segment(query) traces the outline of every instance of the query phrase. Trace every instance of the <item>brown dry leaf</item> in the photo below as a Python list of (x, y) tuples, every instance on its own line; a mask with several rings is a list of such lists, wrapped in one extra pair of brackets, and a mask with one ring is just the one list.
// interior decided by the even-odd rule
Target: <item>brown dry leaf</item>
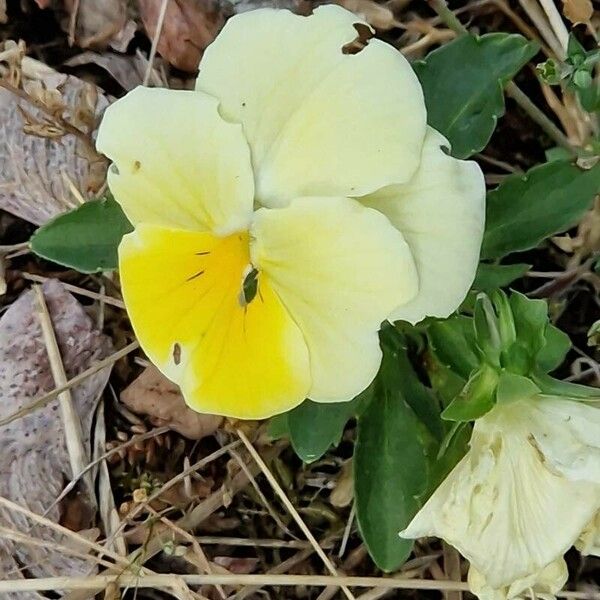
[(165, 377), (155, 366), (148, 366), (142, 374), (121, 393), (121, 401), (133, 412), (148, 415), (152, 423), (156, 426), (168, 426), (182, 435), (191, 439), (200, 439), (214, 433), (222, 423), (223, 418), (219, 416), (198, 413), (186, 405), (178, 386)]
[(353, 501), (353, 473), (352, 460), (350, 459), (344, 463), (337, 479), (335, 483), (335, 487), (330, 494), (330, 501), (333, 506), (338, 507), (346, 507)]
[(395, 19), (393, 12), (388, 7), (371, 0), (337, 0), (337, 3), (363, 19), (374, 28), (381, 31), (386, 31), (399, 26), (399, 22)]
[(12, 64), (7, 65), (5, 76), (21, 80), (23, 90), (36, 102), (43, 104), (50, 113), (57, 114), (89, 136), (90, 140), (88, 144), (71, 134), (64, 134), (64, 130), (51, 121), (51, 117), (28, 101), (20, 98), (9, 90), (0, 87), (0, 208), (37, 225), (41, 225), (53, 217), (76, 206), (71, 185), (85, 198), (96, 193), (104, 185), (107, 162), (93, 151), (91, 137), (102, 113), (109, 103), (108, 99), (94, 86), (75, 77), (61, 74), (31, 58), (24, 58), (18, 69)]
[(217, 556), (213, 559), (213, 563), (225, 569), (230, 573), (241, 574), (249, 574), (254, 572), (260, 561), (255, 557), (241, 557)]
[[(71, 477), (70, 463), (65, 444), (58, 399), (0, 428), (3, 451), (0, 455), (0, 495), (40, 515), (49, 508)], [(0, 321), (0, 417), (6, 417), (55, 387), (41, 330), (35, 309), (34, 291), (28, 291), (12, 304)], [(109, 338), (97, 331), (81, 305), (57, 280), (49, 280), (43, 287), (68, 379), (73, 377), (110, 353), (111, 345)], [(44, 547), (27, 545), (0, 538), (0, 578), (20, 579), (25, 577), (84, 576), (93, 566), (92, 562)], [(71, 389), (76, 409), (81, 418), (84, 441), (89, 445), (91, 423), (95, 405), (107, 382), (110, 371), (108, 367)], [(89, 527), (92, 510), (84, 495), (80, 493), (50, 510), (47, 517), (53, 521), (81, 527)], [(22, 515), (1, 509), (0, 524), (34, 539), (41, 539), (73, 547), (70, 541), (47, 528), (34, 526)], [(4, 593), (3, 600), (38, 600), (43, 597), (35, 593)], [(76, 550), (85, 553), (85, 548)]]
[(124, 90), (129, 91), (142, 84), (146, 68), (146, 64), (139, 55), (119, 55), (114, 53), (106, 52), (102, 54), (90, 51), (86, 51), (71, 58), (64, 63), (65, 66), (74, 67), (89, 64), (94, 64), (102, 68), (114, 78)]
[[(69, 17), (63, 21), (63, 28), (68, 32), (71, 28), (71, 24), (73, 17), (75, 20), (74, 43), (83, 48), (95, 48), (104, 49), (115, 40), (119, 45), (123, 45), (123, 31), (128, 29), (129, 41), (131, 40), (135, 31), (131, 32), (128, 25), (126, 0), (64, 0), (64, 5)], [(74, 10), (78, 11), (73, 15)]]
[(6, 12), (6, 0), (0, 0), (0, 24), (6, 24), (8, 20)]
[(312, 12), (313, 8), (311, 0), (230, 0), (236, 14), (245, 12), (261, 8), (269, 8), (286, 9), (298, 14), (304, 15), (308, 15)]
[[(203, 50), (212, 42), (224, 24), (226, 19), (231, 13), (230, 4), (225, 0), (171, 0), (167, 6), (162, 30), (158, 45), (158, 51), (165, 60), (177, 68), (187, 72), (196, 72)], [(148, 36), (151, 40), (155, 36), (162, 0), (138, 0), (140, 15)]]
[(594, 12), (593, 6), (591, 0), (563, 0), (563, 13), (566, 18), (574, 24), (589, 22)]

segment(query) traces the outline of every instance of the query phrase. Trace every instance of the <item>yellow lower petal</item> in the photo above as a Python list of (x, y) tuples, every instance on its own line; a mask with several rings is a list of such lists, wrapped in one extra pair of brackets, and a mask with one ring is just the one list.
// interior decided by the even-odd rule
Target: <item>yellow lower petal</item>
[(256, 295), (247, 303), (243, 300), (242, 283), (249, 269), (248, 235), (244, 233), (221, 238), (208, 233), (166, 229), (155, 226), (143, 225), (124, 238), (119, 250), (123, 292), (133, 327), (144, 350), (152, 361), (169, 377), (181, 386), (187, 403), (198, 411), (244, 418), (263, 418), (292, 408), (304, 399), (310, 386), (308, 351), (301, 332), (286, 311), (263, 274), (259, 274)]

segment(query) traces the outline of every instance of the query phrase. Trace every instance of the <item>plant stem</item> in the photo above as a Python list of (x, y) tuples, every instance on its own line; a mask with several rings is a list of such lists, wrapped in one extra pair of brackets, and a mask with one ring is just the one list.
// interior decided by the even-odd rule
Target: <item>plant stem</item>
[[(573, 156), (577, 156), (578, 152), (568, 140), (566, 136), (520, 89), (514, 82), (511, 81), (506, 84), (505, 89), (507, 95), (514, 99), (517, 103), (529, 116), (555, 143), (564, 148)], [(428, 0), (431, 7), (448, 27), (460, 35), (469, 34), (468, 30), (458, 19), (448, 6), (446, 0)]]
[(514, 99), (517, 103), (529, 116), (533, 121), (537, 123), (552, 140), (565, 149), (574, 156), (578, 155), (577, 151), (569, 141), (565, 135), (530, 99), (514, 82), (510, 81), (505, 88), (507, 95)]
[(429, 0), (429, 4), (447, 26), (458, 34), (460, 35), (469, 33), (467, 29), (449, 8), (447, 4), (446, 0)]

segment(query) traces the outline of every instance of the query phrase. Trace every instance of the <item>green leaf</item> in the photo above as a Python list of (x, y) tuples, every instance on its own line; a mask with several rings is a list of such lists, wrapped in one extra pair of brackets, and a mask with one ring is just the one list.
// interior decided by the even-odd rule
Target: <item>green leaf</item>
[(472, 428), (468, 422), (455, 422), (445, 438), (439, 450), (437, 457), (432, 466), (427, 497), (423, 498), (424, 501), (433, 493), (449, 473), (464, 456), (468, 450), (468, 444), (471, 436)]
[(356, 401), (332, 403), (318, 403), (310, 400), (306, 400), (300, 405), (287, 414), (287, 425), (291, 442), (296, 454), (305, 462), (310, 463), (322, 457), (330, 446), (336, 446), (340, 441), (346, 424), (355, 414), (357, 405)]
[(289, 413), (282, 413), (272, 417), (268, 423), (267, 431), (267, 435), (274, 440), (282, 438), (289, 438), (290, 436), (287, 417)]
[(471, 377), (461, 392), (449, 405), (442, 413), (442, 418), (451, 421), (470, 421), (481, 417), (494, 407), (495, 399), (495, 394), (498, 381), (498, 374), (496, 370), (488, 365), (483, 364), (479, 370)]
[(398, 358), (401, 348), (384, 345), (384, 354), (380, 371), (375, 382), (373, 398), (358, 420), (358, 429), (354, 460), (355, 501), (358, 526), (367, 548), (377, 566), (386, 571), (395, 571), (406, 559), (412, 550), (412, 541), (399, 538), (398, 532), (405, 528), (421, 506), (419, 498), (428, 490), (428, 457), (434, 445), (429, 434), (407, 402), (405, 394), (405, 380), (417, 377), (405, 364), (400, 369)]
[(467, 381), (471, 374), (479, 365), (479, 359), (475, 350), (475, 343), (472, 318), (460, 315), (455, 315), (445, 320), (431, 323), (427, 331), (427, 335), (433, 352), (442, 365), (449, 367)]
[(600, 388), (586, 386), (556, 379), (540, 371), (532, 373), (532, 380), (540, 389), (542, 394), (554, 396), (562, 396), (568, 398), (592, 401), (600, 401)]
[(523, 276), (532, 266), (528, 264), (496, 265), (497, 264), (480, 263), (478, 267), (474, 283), (473, 288), (479, 291), (488, 292), (498, 288), (506, 287), (515, 280)]
[(526, 347), (531, 357), (536, 357), (546, 343), (545, 333), (549, 321), (548, 314), (548, 306), (545, 300), (539, 299), (531, 299), (524, 295), (518, 292), (513, 292), (510, 297), (510, 304), (512, 311), (518, 343)]
[(540, 392), (540, 389), (530, 378), (509, 372), (505, 372), (500, 375), (496, 392), (496, 400), (499, 404), (504, 403), (508, 403), (534, 396)]
[(117, 269), (118, 265), (117, 249), (123, 235), (132, 231), (132, 227), (117, 202), (112, 197), (100, 200), (90, 201), (70, 212), (57, 217), (41, 227), (33, 235), (30, 241), (32, 250), (38, 255), (54, 262), (77, 270), (84, 273), (92, 273)]
[(591, 204), (595, 196), (600, 190), (600, 163), (587, 171), (582, 170), (567, 161), (554, 160), (554, 161), (535, 167), (523, 175), (513, 175), (508, 178), (495, 190), (488, 194), (486, 214), (486, 229), (483, 242), (482, 258), (500, 258), (512, 252), (528, 250), (537, 246), (544, 238), (566, 230), (580, 219)]
[(551, 372), (560, 366), (563, 362), (572, 345), (569, 336), (552, 324), (548, 324), (545, 331), (545, 341), (544, 345), (538, 354), (536, 358), (538, 366), (546, 372)]
[(422, 84), (427, 108), (429, 124), (447, 137), (451, 144), (453, 157), (466, 158), (485, 148), (495, 128), (498, 118), (505, 113), (503, 86), (538, 52), (538, 45), (517, 34), (491, 33), (479, 37), (464, 35), (432, 52), (422, 61), (415, 64), (414, 68)]

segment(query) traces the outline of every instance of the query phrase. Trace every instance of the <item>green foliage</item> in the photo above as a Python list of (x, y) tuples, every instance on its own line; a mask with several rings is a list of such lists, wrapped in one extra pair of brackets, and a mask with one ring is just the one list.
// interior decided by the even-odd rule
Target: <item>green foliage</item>
[(500, 33), (491, 33), (479, 37), (464, 35), (432, 52), (421, 62), (416, 63), (414, 67), (423, 87), (430, 125), (445, 135), (451, 143), (453, 155), (459, 158), (466, 158), (482, 150), (487, 144), (495, 128), (498, 118), (504, 114), (503, 86), (538, 52), (537, 43), (527, 41), (523, 36)]
[[(430, 372), (434, 389), (440, 386), (449, 387), (455, 391), (442, 414), (442, 419), (464, 423), (481, 417), (499, 401), (538, 392), (589, 398), (600, 394), (584, 386), (576, 386), (555, 380), (546, 374), (555, 369), (562, 363), (571, 346), (568, 336), (549, 322), (547, 303), (543, 300), (534, 300), (514, 291), (510, 296), (498, 290), (490, 295), (479, 294), (475, 303), (473, 316), (457, 315), (430, 325), (427, 333), (436, 362)], [(445, 369), (450, 369), (455, 378), (449, 377)]]
[(472, 319), (462, 315), (456, 315), (446, 320), (434, 322), (429, 326), (427, 333), (431, 348), (435, 355), (442, 365), (450, 368), (464, 379), (467, 380), (479, 364), (479, 359), (475, 344), (475, 340)]
[(117, 202), (112, 197), (100, 200), (90, 201), (70, 212), (57, 217), (41, 227), (33, 235), (30, 241), (32, 250), (41, 257), (85, 273), (92, 273), (116, 269), (118, 265), (117, 249), (123, 235), (132, 231), (132, 227)]
[(500, 258), (512, 252), (528, 250), (537, 246), (545, 238), (567, 229), (579, 220), (590, 206), (595, 195), (600, 192), (600, 164), (584, 171), (565, 160), (557, 160), (533, 168), (524, 175), (514, 175), (508, 178), (495, 190), (488, 194), (486, 214), (486, 229), (483, 242), (482, 258)]
[(318, 403), (307, 400), (287, 414), (287, 426), (291, 443), (297, 455), (305, 462), (309, 463), (321, 458), (331, 446), (337, 446), (341, 439), (345, 426), (349, 419), (355, 416), (358, 404), (358, 398), (350, 402), (328, 403)]
[(469, 421), (474, 420), (484, 415), (493, 407), (495, 400), (495, 391), (498, 384), (499, 376), (497, 370), (484, 363), (470, 378), (459, 394), (448, 406), (442, 413), (442, 418), (451, 421)]
[(408, 397), (415, 389), (422, 385), (407, 360), (400, 358), (407, 353), (396, 332), (390, 328), (382, 333), (383, 361), (373, 388), (373, 396), (358, 419), (358, 430), (354, 461), (354, 478), (357, 521), (362, 537), (375, 563), (385, 571), (396, 570), (411, 553), (412, 541), (399, 538), (398, 532), (406, 527), (421, 505), (421, 499), (428, 489), (428, 474), (437, 446), (427, 428), (419, 419), (409, 404)]
[(499, 378), (496, 393), (496, 402), (501, 403), (508, 403), (533, 396), (539, 393), (540, 389), (530, 378), (510, 372), (503, 372)]
[(538, 73), (543, 81), (550, 85), (557, 85), (562, 83), (566, 88), (575, 92), (578, 96), (583, 108), (589, 112), (600, 110), (600, 87), (594, 79), (594, 68), (600, 59), (600, 50), (596, 48), (588, 51), (581, 45), (573, 33), (570, 33), (566, 57), (564, 63), (551, 58), (537, 66)]
[(523, 276), (531, 267), (531, 265), (522, 263), (509, 265), (501, 265), (484, 263), (480, 263), (478, 268), (473, 286), (475, 290), (486, 292), (490, 292), (498, 288), (506, 287), (515, 280)]

